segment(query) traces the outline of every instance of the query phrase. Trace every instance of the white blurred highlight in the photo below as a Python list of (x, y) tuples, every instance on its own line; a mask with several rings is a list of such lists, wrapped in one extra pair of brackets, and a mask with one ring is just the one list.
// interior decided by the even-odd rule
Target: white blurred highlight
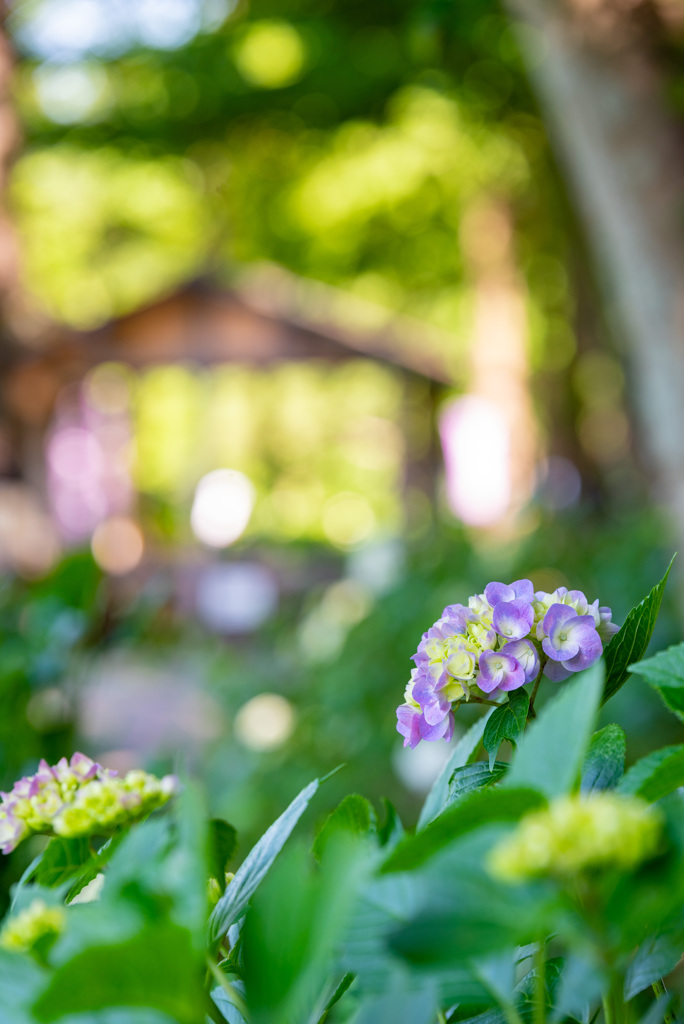
[(254, 487), (249, 478), (239, 471), (231, 469), (218, 469), (207, 474), (198, 482), (191, 513), (191, 524), (193, 532), (198, 539), (209, 546), (219, 548), (229, 546), (239, 538), (247, 527), (254, 507), (256, 495)]
[(510, 437), (506, 419), (491, 401), (472, 395), (450, 401), (441, 412), (439, 426), (445, 464), (447, 498), (451, 511), (468, 526), (490, 527), (505, 517), (511, 503), (512, 489)]
[(292, 734), (295, 723), (294, 710), (290, 702), (280, 695), (271, 693), (263, 693), (251, 699), (241, 708), (236, 717), (234, 727), (237, 738), (245, 746), (256, 751), (272, 750), (282, 745)]

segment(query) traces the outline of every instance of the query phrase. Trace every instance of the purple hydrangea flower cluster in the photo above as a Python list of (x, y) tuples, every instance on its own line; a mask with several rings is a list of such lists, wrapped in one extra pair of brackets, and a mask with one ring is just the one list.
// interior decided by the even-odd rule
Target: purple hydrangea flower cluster
[(163, 804), (177, 791), (178, 781), (174, 775), (159, 779), (143, 771), (130, 771), (121, 779), (116, 771), (106, 769), (82, 753), (74, 753), (70, 762), (64, 757), (53, 767), (41, 759), (37, 773), (16, 781), (10, 793), (0, 792), (0, 851), (7, 855), (28, 835), (36, 833), (69, 837), (94, 834), (110, 834), (118, 828), (141, 818)]
[(559, 682), (592, 665), (601, 657), (603, 646), (619, 629), (612, 621), (611, 608), (599, 606), (598, 599), (590, 604), (583, 592), (560, 587), (551, 593), (535, 591), (531, 580), (522, 579), (509, 584), (491, 582), (483, 593), (469, 598), (468, 606), (454, 604), (445, 608), (440, 619), (424, 634), (413, 658), (415, 665), (405, 692), (405, 702), (397, 709), (398, 731), (405, 737), (404, 744), (413, 748), (422, 740), (452, 739), (454, 725), (453, 712), (460, 702), (474, 697), (491, 701), (536, 679), (542, 673), (552, 681)]

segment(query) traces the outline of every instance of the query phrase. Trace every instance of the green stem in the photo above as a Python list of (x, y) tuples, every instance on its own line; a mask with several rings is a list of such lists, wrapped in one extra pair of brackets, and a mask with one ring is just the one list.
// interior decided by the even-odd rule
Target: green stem
[(545, 1024), (546, 1012), (545, 959), (545, 941), (540, 939), (534, 957), (534, 961), (536, 972), (534, 995), (534, 1024)]
[(209, 970), (215, 979), (228, 995), (231, 1001), (247, 1022), (249, 1019), (249, 1012), (246, 1004), (240, 993), (229, 982), (225, 975), (211, 959), (207, 956), (207, 963)]
[(615, 1024), (615, 1017), (612, 996), (612, 992), (603, 997), (603, 1007), (605, 1024)]
[(490, 705), (494, 707), (500, 707), (503, 705), (495, 701), (484, 698), (477, 697), (473, 697), (469, 698), (471, 703), (476, 703), (486, 705)]
[[(664, 982), (660, 979), (652, 984), (652, 989), (656, 997), (660, 998), (667, 995), (667, 990)], [(664, 1016), (664, 1024), (674, 1024), (676, 1018), (674, 1013), (670, 1009), (666, 1009)]]
[(540, 664), (540, 668), (534, 684), (527, 715), (528, 719), (537, 717), (534, 708), (534, 704), (540, 684), (547, 658), (542, 657)]

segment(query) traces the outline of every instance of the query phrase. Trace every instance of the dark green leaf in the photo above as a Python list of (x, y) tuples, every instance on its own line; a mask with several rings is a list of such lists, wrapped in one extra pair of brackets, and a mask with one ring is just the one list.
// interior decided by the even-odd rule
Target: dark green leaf
[(531, 722), (519, 744), (503, 786), (535, 788), (550, 798), (567, 793), (575, 785), (594, 725), (603, 683), (603, 666), (600, 662), (592, 668), (578, 675), (576, 679), (564, 685), (560, 693), (545, 705), (536, 719)]
[(651, 802), (655, 802), (684, 784), (684, 745), (662, 748), (646, 756), (630, 768), (617, 785), (619, 792), (638, 796)]
[(235, 828), (223, 819), (215, 818), (209, 821), (209, 868), (211, 876), (217, 880), (222, 891), (225, 887), (225, 874), (231, 859), (235, 852), (237, 845), (237, 833)]
[(571, 954), (566, 959), (554, 1007), (555, 1011), (554, 1020), (558, 1021), (570, 1017), (585, 1024), (589, 1024), (592, 1017), (592, 1007), (601, 1000), (601, 995), (608, 983), (599, 966), (589, 958)]
[(55, 838), (51, 839), (43, 854), (42, 858), (34, 873), (34, 879), (38, 884), (48, 887), (58, 886), (82, 871), (92, 857), (87, 838), (83, 837), (75, 839)]
[(403, 825), (395, 808), (391, 802), (385, 798), (381, 798), (386, 810), (385, 822), (378, 829), (378, 838), (381, 846), (391, 848), (393, 848), (405, 833)]
[(666, 584), (676, 555), (672, 559), (663, 578), (650, 592), (641, 603), (630, 611), (622, 627), (605, 648), (604, 657), (606, 673), (602, 701), (602, 705), (620, 689), (625, 682), (631, 669), (646, 653), (659, 611)]
[(331, 836), (341, 831), (347, 832), (353, 835), (364, 835), (376, 831), (376, 818), (374, 809), (366, 798), (357, 794), (350, 794), (333, 810), (324, 823), (314, 841), (313, 853), (319, 859)]
[(90, 948), (72, 958), (55, 972), (50, 983), (34, 1004), (33, 1011), (37, 1021), (51, 1022), (65, 1015), (120, 1006), (142, 1006), (159, 1009), (181, 1024), (197, 1024), (198, 1007), (202, 1005), (202, 997), (200, 963), (194, 958), (189, 932), (169, 923), (149, 925), (128, 941)]
[(582, 768), (581, 791), (586, 793), (596, 790), (606, 790), (615, 788), (623, 774), (626, 752), (626, 739), (624, 731), (619, 725), (609, 724), (593, 735)]
[(273, 863), (321, 783), (316, 779), (303, 789), (279, 818), (275, 821), (252, 849), (215, 907), (209, 921), (209, 934), (211, 943), (218, 941), (227, 931), (230, 926), (242, 916), (251, 897)]
[(639, 948), (625, 975), (624, 994), (626, 1001), (643, 991), (672, 971), (680, 959), (682, 952), (682, 935), (662, 934), (646, 940)]
[(417, 829), (420, 830), (438, 815), (445, 805), (447, 800), (449, 780), (456, 768), (466, 765), (476, 754), (492, 711), (490, 711), (481, 718), (476, 721), (457, 743), (449, 759), (438, 776), (426, 798), (418, 820)]
[(642, 675), (648, 682), (660, 695), (667, 707), (682, 720), (684, 720), (684, 644), (679, 644), (657, 654), (652, 658), (630, 665), (630, 671)]
[(543, 805), (546, 801), (536, 790), (526, 789), (513, 790), (496, 788), (475, 791), (449, 807), (423, 830), (402, 840), (383, 863), (382, 872), (408, 871), (417, 867), (456, 839), (491, 822), (502, 821), (516, 821), (526, 813)]
[(482, 788), (492, 784), (501, 779), (508, 768), (508, 763), (495, 761), (492, 769), (486, 761), (479, 761), (456, 769), (450, 779), (448, 805), (452, 804), (474, 790)]
[(511, 692), (507, 703), (500, 708), (496, 708), (488, 720), (484, 731), (483, 744), (489, 755), (490, 771), (493, 766), (501, 743), (506, 739), (516, 744), (524, 731), (529, 707), (530, 694), (522, 687), (517, 690)]

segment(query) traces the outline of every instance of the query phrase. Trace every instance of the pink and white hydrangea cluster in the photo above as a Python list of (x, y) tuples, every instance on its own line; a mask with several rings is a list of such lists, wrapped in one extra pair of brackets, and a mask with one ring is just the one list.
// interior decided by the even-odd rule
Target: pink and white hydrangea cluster
[(10, 793), (0, 792), (0, 852), (8, 854), (26, 837), (35, 833), (73, 837), (95, 834), (106, 835), (145, 816), (168, 801), (178, 788), (178, 779), (170, 775), (160, 779), (143, 771), (130, 771), (122, 778), (81, 753), (75, 753), (69, 762), (65, 757), (52, 767), (41, 759), (37, 773), (16, 781)]
[(453, 712), (461, 701), (477, 697), (490, 701), (537, 679), (542, 673), (552, 681), (558, 682), (592, 665), (601, 657), (603, 646), (619, 629), (612, 621), (611, 608), (599, 606), (598, 599), (590, 604), (583, 592), (560, 587), (551, 593), (535, 591), (531, 580), (523, 579), (509, 584), (491, 582), (483, 593), (469, 598), (468, 606), (457, 604), (447, 606), (438, 621), (424, 634), (414, 657), (415, 666), (405, 692), (405, 702), (397, 709), (398, 731), (405, 737), (404, 744), (413, 748), (422, 740), (451, 739), (454, 725)]

